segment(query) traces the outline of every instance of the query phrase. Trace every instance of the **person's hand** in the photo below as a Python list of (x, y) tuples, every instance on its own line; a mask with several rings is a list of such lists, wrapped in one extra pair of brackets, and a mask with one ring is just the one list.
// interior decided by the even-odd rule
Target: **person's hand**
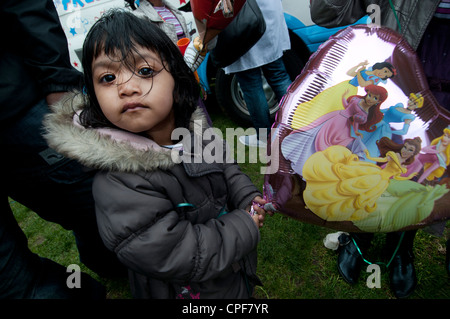
[(264, 205), (268, 202), (259, 196), (256, 196), (253, 200), (251, 205), (249, 211), (258, 228), (262, 228), (266, 214), (268, 214), (272, 216), (274, 212), (264, 210)]
[(261, 228), (263, 225), (264, 216), (256, 213), (252, 216), (252, 218), (258, 228)]
[(232, 17), (234, 13), (233, 3), (229, 0), (219, 0), (219, 1), (213, 13), (215, 13), (222, 9), (223, 13), (223, 16), (226, 18)]

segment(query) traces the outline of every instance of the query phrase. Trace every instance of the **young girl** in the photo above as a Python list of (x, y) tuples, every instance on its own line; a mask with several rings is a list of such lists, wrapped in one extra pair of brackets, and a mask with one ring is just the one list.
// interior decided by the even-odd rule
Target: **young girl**
[(247, 298), (251, 296), (254, 285), (260, 283), (256, 275), (256, 248), (260, 238), (259, 231), (265, 212), (251, 201), (263, 204), (260, 193), (245, 174), (241, 172), (236, 164), (220, 163), (207, 164), (196, 160), (180, 162), (173, 154), (188, 158), (193, 150), (181, 148), (175, 153), (171, 133), (176, 127), (188, 128), (194, 135), (193, 120), (206, 120), (197, 108), (198, 86), (178, 49), (163, 32), (151, 24), (125, 11), (112, 11), (101, 18), (89, 31), (83, 49), (83, 65), (85, 76), (85, 95), (77, 94), (54, 108), (56, 113), (47, 118), (47, 140), (59, 151), (101, 171), (96, 176), (93, 188), (100, 233), (105, 243), (129, 269), (132, 292), (135, 298)]

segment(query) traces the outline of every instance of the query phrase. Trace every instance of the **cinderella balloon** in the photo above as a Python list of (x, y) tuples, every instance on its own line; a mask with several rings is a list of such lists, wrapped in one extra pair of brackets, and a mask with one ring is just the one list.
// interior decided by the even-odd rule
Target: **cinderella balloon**
[(450, 194), (447, 188), (448, 173), (446, 168), (450, 163), (450, 113), (439, 105), (430, 91), (420, 63), (414, 51), (402, 37), (390, 29), (359, 25), (346, 28), (325, 42), (311, 58), (282, 100), (272, 131), (269, 150), (277, 168), (265, 174), (264, 192), (266, 197), (277, 210), (298, 220), (343, 231), (360, 232), (385, 232), (414, 229), (450, 219)]

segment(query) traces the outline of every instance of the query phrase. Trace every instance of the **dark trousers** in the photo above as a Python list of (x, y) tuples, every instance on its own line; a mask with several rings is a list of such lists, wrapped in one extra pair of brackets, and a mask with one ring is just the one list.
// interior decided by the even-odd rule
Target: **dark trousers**
[[(407, 252), (407, 251), (412, 252), (413, 250), (413, 245), (415, 237), (417, 230), (404, 231), (403, 239), (402, 236), (402, 232), (390, 232), (386, 234), (385, 252), (387, 257), (391, 257), (393, 253), (397, 250), (397, 254)], [(363, 253), (367, 252), (371, 244), (371, 242), (374, 236), (374, 233), (351, 233), (351, 235), (355, 240), (359, 247)]]
[(243, 92), (245, 101), (253, 124), (258, 134), (260, 128), (264, 128), (270, 130), (272, 124), (270, 116), (269, 108), (263, 86), (262, 73), (264, 75), (268, 83), (274, 92), (278, 101), (286, 94), (288, 88), (291, 83), (291, 81), (287, 72), (282, 58), (280, 58), (270, 63), (257, 68), (247, 70), (236, 73), (237, 78), (241, 89)]

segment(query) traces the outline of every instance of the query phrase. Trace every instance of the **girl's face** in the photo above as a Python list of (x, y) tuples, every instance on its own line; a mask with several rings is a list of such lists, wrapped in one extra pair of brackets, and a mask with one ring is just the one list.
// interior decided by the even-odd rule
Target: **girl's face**
[[(101, 109), (107, 119), (116, 126), (124, 130), (136, 133), (143, 133), (162, 146), (172, 144), (170, 137), (175, 125), (173, 107), (173, 94), (175, 83), (173, 77), (165, 68), (158, 55), (149, 49), (137, 46), (137, 50), (129, 58), (128, 64), (124, 65), (119, 56), (108, 56), (103, 53), (93, 60), (92, 67), (94, 90)], [(133, 69), (127, 65), (134, 65)]]
[(365, 95), (365, 100), (366, 104), (370, 107), (375, 105), (379, 103), (380, 99), (380, 95), (376, 95), (369, 92), (368, 92), (366, 96)]
[(373, 72), (374, 74), (375, 75), (383, 79), (387, 78), (391, 78), (393, 75), (392, 71), (389, 68), (385, 67), (383, 68), (378, 70), (374, 70)]
[(402, 148), (401, 151), (401, 157), (405, 159), (407, 159), (414, 155), (416, 150), (416, 147), (413, 145), (406, 142)]

